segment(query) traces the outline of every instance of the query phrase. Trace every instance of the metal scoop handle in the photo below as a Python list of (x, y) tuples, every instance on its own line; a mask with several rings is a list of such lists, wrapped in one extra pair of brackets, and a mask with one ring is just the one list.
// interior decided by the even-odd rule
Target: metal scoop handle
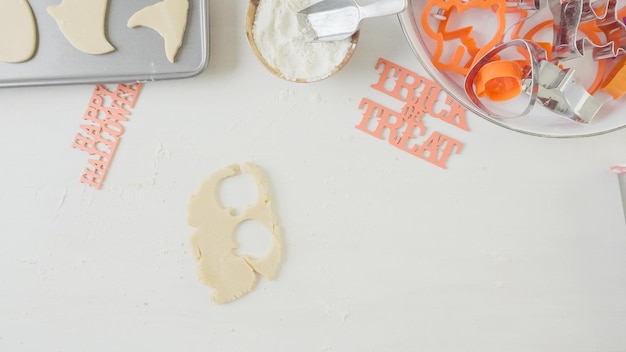
[(361, 16), (361, 20), (367, 18), (386, 16), (396, 14), (400, 12), (404, 11), (407, 5), (407, 0), (382, 0), (371, 4), (363, 6), (359, 6)]
[(322, 0), (300, 11), (299, 14), (303, 14), (314, 35), (312, 35), (314, 42), (340, 40), (348, 38), (356, 32), (362, 19), (396, 14), (405, 10), (407, 5), (408, 0), (380, 0), (374, 3), (364, 6), (359, 6), (355, 0)]

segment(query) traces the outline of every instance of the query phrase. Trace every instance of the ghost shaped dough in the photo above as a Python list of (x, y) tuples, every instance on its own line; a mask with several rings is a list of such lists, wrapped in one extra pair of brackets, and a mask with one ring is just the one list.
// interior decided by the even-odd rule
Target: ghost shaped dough
[(47, 7), (48, 13), (56, 20), (57, 24), (66, 38), (74, 47), (83, 52), (96, 55), (110, 52), (116, 49), (108, 42), (105, 33), (105, 21), (106, 17), (108, 0), (62, 0), (61, 4)]
[(142, 9), (133, 14), (128, 21), (127, 26), (131, 28), (142, 26), (148, 27), (158, 32), (162, 38), (163, 36), (166, 55), (170, 62), (174, 63), (176, 55), (182, 44), (183, 38), (185, 31), (189, 6), (188, 0), (165, 0)]
[[(212, 299), (219, 304), (230, 302), (244, 295), (252, 290), (256, 281), (257, 273), (272, 281), (277, 275), (282, 257), (282, 241), (276, 217), (273, 211), (267, 184), (261, 170), (256, 165), (249, 163), (244, 163), (241, 168), (237, 165), (232, 165), (213, 174), (202, 184), (200, 190), (192, 197), (188, 209), (188, 223), (197, 229), (191, 237), (191, 244), (194, 255), (198, 262), (199, 279), (213, 289)], [(217, 198), (219, 183), (226, 178), (240, 174), (242, 170), (254, 178), (258, 186), (259, 197), (255, 203), (250, 205), (240, 214), (236, 214), (233, 209), (222, 207)], [(265, 258), (254, 258), (247, 256), (239, 256), (235, 254), (236, 244), (234, 237), (234, 231), (239, 224), (248, 220), (255, 220), (265, 225), (272, 234), (272, 247)]]
[(5, 62), (16, 63), (29, 60), (35, 53), (37, 42), (37, 33), (36, 22), (31, 8), (27, 0), (0, 0), (0, 60)]

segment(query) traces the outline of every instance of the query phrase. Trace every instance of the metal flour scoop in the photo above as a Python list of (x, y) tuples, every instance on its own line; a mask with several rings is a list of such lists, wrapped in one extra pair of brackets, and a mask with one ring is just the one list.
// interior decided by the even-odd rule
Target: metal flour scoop
[(407, 0), (381, 0), (366, 6), (360, 6), (353, 0), (324, 0), (306, 8), (298, 13), (305, 16), (309, 23), (315, 35), (314, 41), (327, 41), (340, 40), (348, 38), (358, 30), (360, 21), (367, 18), (385, 16), (399, 13), (405, 10), (407, 6)]

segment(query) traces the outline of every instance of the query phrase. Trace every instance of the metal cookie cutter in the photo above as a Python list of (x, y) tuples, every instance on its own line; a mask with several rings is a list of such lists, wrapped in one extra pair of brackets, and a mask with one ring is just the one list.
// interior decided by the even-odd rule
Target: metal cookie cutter
[[(591, 50), (593, 59), (598, 60), (615, 57), (626, 52), (626, 25), (618, 18), (616, 8), (618, 0), (608, 0), (604, 14), (599, 16), (591, 5), (589, 0), (548, 0), (550, 9), (554, 18), (553, 57), (557, 59), (564, 60), (578, 58), (584, 55), (586, 50)], [(604, 34), (607, 42), (603, 44), (597, 44), (587, 38), (577, 39), (578, 28), (585, 25), (595, 27)]]
[[(573, 78), (575, 71), (571, 69), (561, 69), (547, 60), (546, 53), (544, 49), (536, 43), (522, 39), (516, 39), (496, 46), (476, 62), (467, 75), (464, 86), (466, 93), (472, 102), (486, 113), (494, 118), (526, 116), (533, 107), (536, 101), (553, 112), (576, 122), (587, 123), (591, 122), (603, 104), (596, 98), (591, 95)], [(481, 70), (491, 63), (501, 60), (500, 55), (507, 48), (515, 48), (527, 59), (512, 61), (519, 64), (521, 75), (509, 75), (505, 78), (510, 81), (513, 77), (517, 77), (521, 91), (529, 96), (528, 104), (522, 113), (513, 113), (506, 115), (501, 112), (494, 112), (479, 99), (484, 79)], [(488, 77), (493, 80), (499, 77)]]
[(574, 80), (574, 69), (561, 69), (548, 61), (540, 61), (539, 66), (538, 89), (537, 98), (543, 106), (556, 113), (578, 122), (585, 123), (589, 123), (596, 115), (599, 110), (602, 106), (602, 102), (588, 93), (583, 87)]

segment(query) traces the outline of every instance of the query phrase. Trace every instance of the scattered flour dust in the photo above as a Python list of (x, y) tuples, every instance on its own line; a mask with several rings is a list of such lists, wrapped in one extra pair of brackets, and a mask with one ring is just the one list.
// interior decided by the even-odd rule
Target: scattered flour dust
[(282, 73), (284, 79), (292, 81), (299, 79), (314, 81), (328, 77), (337, 66), (345, 59), (352, 44), (350, 39), (328, 42), (311, 43), (310, 41), (314, 36), (310, 27), (306, 24), (306, 20), (302, 15), (298, 15), (299, 11), (319, 1), (317, 0), (260, 0), (258, 5), (253, 27), (253, 35), (256, 46), (267, 63)]

